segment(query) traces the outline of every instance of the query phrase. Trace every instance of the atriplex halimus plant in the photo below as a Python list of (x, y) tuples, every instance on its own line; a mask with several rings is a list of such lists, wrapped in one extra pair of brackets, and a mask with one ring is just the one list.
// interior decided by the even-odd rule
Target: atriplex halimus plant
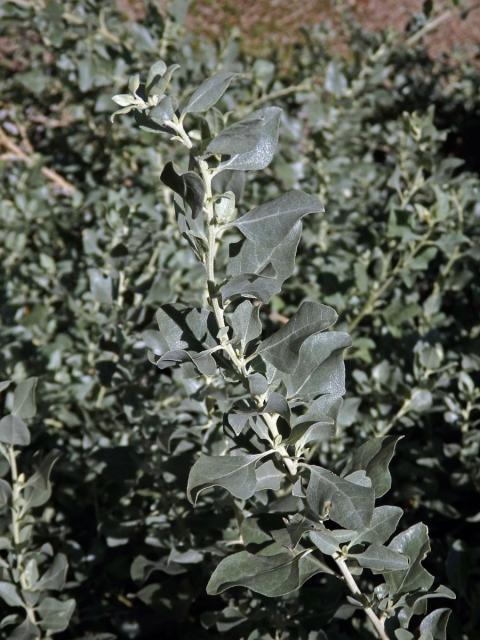
[(338, 575), (349, 589), (349, 612), (363, 608), (373, 631), (381, 639), (444, 638), (449, 609), (437, 609), (419, 621), (417, 615), (426, 615), (428, 598), (454, 596), (445, 586), (429, 593), (434, 579), (421, 564), (429, 549), (427, 526), (419, 523), (393, 537), (403, 512), (399, 507), (375, 504), (392, 487), (388, 467), (399, 438), (388, 436), (369, 440), (351, 453), (336, 472), (318, 465), (321, 450), (335, 434), (335, 422), (345, 390), (343, 351), (351, 344), (347, 333), (329, 330), (338, 318), (333, 308), (307, 300), (282, 328), (266, 336), (262, 327), (263, 308), (282, 288), (283, 282), (292, 275), (304, 216), (324, 212), (317, 198), (300, 191), (290, 191), (237, 217), (247, 171), (266, 169), (272, 159), (278, 140), (281, 110), (270, 105), (224, 128), (226, 117), (215, 107), (236, 75), (224, 70), (205, 81), (179, 106), (169, 87), (176, 65), (168, 67), (161, 61), (152, 66), (143, 87), (137, 75), (129, 81), (131, 93), (113, 97), (124, 113), (133, 110), (142, 130), (167, 133), (187, 151), (177, 167), (168, 161), (160, 178), (174, 193), (174, 206), (179, 229), (206, 272), (204, 305), (167, 304), (157, 311), (158, 330), (144, 334), (151, 360), (160, 370), (177, 368), (188, 390), (204, 403), (208, 415), (206, 447), (189, 473), (187, 493), (194, 506), (201, 492), (217, 485), (232, 494), (239, 532), (237, 551), (221, 559), (206, 588), (209, 594), (219, 594), (233, 587), (245, 587), (264, 596), (279, 597), (296, 590), (316, 574)]
[[(8, 638), (15, 640), (33, 640), (47, 638), (66, 629), (75, 607), (74, 599), (61, 600), (52, 596), (52, 592), (60, 592), (64, 589), (68, 564), (65, 554), (55, 554), (50, 544), (35, 545), (35, 510), (47, 502), (51, 493), (50, 474), (56, 459), (55, 454), (50, 454), (40, 461), (35, 471), (28, 478), (19, 466), (18, 459), (20, 448), (30, 444), (30, 433), (25, 421), (34, 417), (36, 410), (35, 396), (36, 378), (30, 378), (18, 384), (10, 398), (11, 411), (0, 420), (0, 452), (5, 460), (1, 464), (0, 495), (1, 530), (0, 537), (0, 597), (11, 610), (0, 622), (0, 628), (8, 631)], [(12, 381), (2, 381), (0, 385), (0, 392), (7, 390)]]

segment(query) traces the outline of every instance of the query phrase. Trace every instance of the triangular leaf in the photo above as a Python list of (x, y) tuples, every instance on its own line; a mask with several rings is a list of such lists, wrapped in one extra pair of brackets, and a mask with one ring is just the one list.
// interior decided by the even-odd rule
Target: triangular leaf
[(181, 110), (181, 116), (190, 113), (201, 113), (206, 111), (210, 108), (221, 98), (233, 79), (237, 74), (226, 71), (221, 71), (203, 82), (188, 99), (185, 105)]
[(223, 559), (217, 567), (211, 577), (207, 586), (207, 593), (215, 595), (235, 586), (246, 587), (257, 593), (271, 597), (276, 597), (284, 595), (297, 589), (312, 576), (323, 570), (321, 565), (311, 556), (303, 552), (293, 555), (287, 552), (269, 556), (254, 555), (243, 551)]
[(271, 201), (254, 208), (235, 222), (235, 226), (252, 242), (271, 247), (277, 246), (301, 218), (310, 213), (319, 213), (325, 211), (317, 197), (309, 195), (301, 191), (290, 191)]
[(363, 529), (369, 524), (372, 516), (374, 503), (374, 494), (371, 488), (363, 486), (350, 482), (323, 468), (309, 465), (310, 477), (306, 492), (307, 501), (310, 507), (317, 516), (327, 513), (330, 519), (334, 522), (345, 528), (354, 530)]
[(257, 350), (265, 360), (269, 362), (282, 371), (287, 372), (292, 371), (298, 364), (299, 350), (303, 342), (310, 336), (326, 329), (335, 323), (338, 316), (332, 308), (315, 302), (305, 301), (301, 305), (295, 315), (280, 329), (260, 344)]
[(214, 154), (229, 155), (230, 159), (220, 164), (220, 168), (232, 170), (261, 170), (269, 165), (275, 152), (278, 140), (278, 134), (281, 111), (278, 107), (266, 107), (251, 114), (244, 119), (226, 128), (215, 138), (211, 141), (207, 148), (207, 152)]
[(255, 466), (258, 461), (272, 452), (268, 451), (261, 454), (254, 454), (234, 456), (229, 455), (221, 456), (207, 456), (202, 454), (190, 471), (187, 489), (187, 494), (190, 501), (195, 504), (199, 493), (205, 489), (215, 486), (221, 486), (237, 498), (246, 499), (252, 496), (255, 492), (257, 484), (257, 479), (255, 471)]

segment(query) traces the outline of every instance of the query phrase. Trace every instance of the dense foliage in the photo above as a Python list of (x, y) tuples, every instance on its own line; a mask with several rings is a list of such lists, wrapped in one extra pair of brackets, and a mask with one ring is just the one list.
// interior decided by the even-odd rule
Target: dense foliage
[[(216, 185), (217, 192), (234, 194), (241, 215), (293, 188), (320, 196), (326, 212), (306, 216), (294, 275), (274, 290), (268, 305), (252, 308), (263, 321), (265, 342), (294, 316), (304, 299), (333, 306), (339, 314), (336, 329), (351, 334), (353, 346), (346, 352), (346, 396), (334, 430), (310, 452), (313, 463), (341, 475), (346, 459), (363, 444), (379, 434), (393, 443), (401, 436), (392, 465), (388, 508), (404, 512), (398, 531), (408, 531), (422, 520), (430, 530), (432, 553), (424, 561), (427, 571), (456, 592), (457, 600), (435, 600), (429, 610), (450, 607), (449, 638), (474, 638), (479, 625), (479, 558), (474, 529), (478, 526), (478, 167), (472, 154), (479, 110), (474, 66), (432, 63), (421, 46), (405, 45), (391, 36), (363, 34), (352, 28), (348, 53), (338, 53), (322, 30), (306, 33), (304, 42), (268, 60), (243, 52), (235, 39), (218, 47), (182, 34), (180, 2), (168, 18), (152, 2), (141, 22), (130, 22), (118, 11), (99, 3), (6, 3), (2, 7), (1, 376), (21, 383), (32, 376), (39, 376), (38, 411), (31, 432), (32, 442), (18, 458), (27, 475), (36, 467), (34, 452), (59, 456), (52, 472), (53, 495), (35, 510), (28, 551), (40, 566), (40, 582), (56, 554), (63, 595), (41, 591), (42, 598), (77, 602), (65, 638), (154, 638), (160, 628), (166, 637), (370, 637), (366, 619), (341, 582), (320, 572), (294, 594), (272, 600), (242, 588), (209, 597), (204, 590), (215, 567), (251, 540), (250, 552), (279, 528), (276, 521), (288, 506), (280, 503), (261, 528), (250, 527), (273, 504), (273, 489), (263, 492), (244, 520), (243, 509), (219, 488), (200, 493), (195, 510), (187, 499), (187, 478), (201, 451), (209, 456), (225, 453), (222, 428), (246, 452), (241, 423), (219, 424), (232, 398), (224, 390), (223, 376), (212, 375), (207, 392), (197, 379), (185, 379), (177, 368), (154, 367), (164, 348), (157, 341), (155, 313), (166, 304), (206, 308), (205, 270), (177, 229), (178, 202), (157, 178), (175, 159), (176, 172), (188, 170), (180, 143), (150, 131), (140, 132), (131, 114), (110, 126), (111, 95), (128, 92), (125, 79), (138, 71), (143, 84), (149, 68), (160, 58), (182, 66), (171, 75), (171, 92), (184, 104), (194, 88), (217, 70), (246, 74), (237, 78), (204, 124), (196, 115), (187, 128), (196, 146), (214, 132), (269, 105), (283, 106), (278, 150), (266, 171)], [(218, 199), (216, 215), (229, 225), (233, 195)], [(371, 594), (380, 579), (367, 571), (360, 577), (363, 593)], [(7, 400), (3, 415), (14, 413), (13, 385), (1, 394)], [(228, 389), (235, 377), (227, 360), (215, 363), (226, 368)], [(247, 340), (259, 339), (256, 315)], [(6, 599), (4, 618), (20, 611)], [(2, 463), (2, 479), (11, 485), (10, 467)], [(422, 617), (413, 617), (411, 628), (417, 638)], [(18, 562), (2, 545), (2, 562)], [(442, 637), (442, 616), (432, 637)], [(66, 584), (63, 583), (64, 558), (69, 558)], [(213, 339), (222, 341), (232, 336), (214, 332)], [(179, 184), (173, 170), (167, 183)], [(278, 453), (269, 460), (277, 468)]]

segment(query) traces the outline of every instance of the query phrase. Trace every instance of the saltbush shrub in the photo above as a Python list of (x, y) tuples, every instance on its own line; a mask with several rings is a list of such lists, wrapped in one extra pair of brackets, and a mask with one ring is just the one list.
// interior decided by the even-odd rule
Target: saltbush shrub
[[(453, 607), (448, 637), (473, 637), (478, 626), (478, 555), (474, 535), (478, 513), (478, 334), (476, 323), (478, 252), (478, 168), (470, 151), (478, 115), (475, 67), (431, 62), (421, 45), (406, 46), (391, 35), (351, 32), (347, 53), (337, 52), (333, 36), (317, 29), (289, 51), (263, 60), (241, 49), (235, 38), (222, 47), (182, 35), (180, 2), (167, 19), (150, 3), (143, 19), (129, 23), (119, 11), (95, 2), (63, 6), (51, 1), (44, 9), (14, 2), (3, 5), (1, 208), (2, 284), (1, 362), (4, 376), (17, 382), (39, 376), (38, 411), (22, 469), (34, 469), (33, 452), (60, 452), (52, 474), (54, 490), (46, 508), (35, 511), (35, 545), (46, 545), (68, 558), (67, 588), (59, 601), (77, 600), (65, 638), (148, 638), (163, 632), (166, 637), (316, 637), (369, 636), (367, 622), (338, 579), (318, 574), (297, 595), (271, 599), (240, 589), (213, 597), (204, 592), (210, 576), (225, 554), (237, 551), (241, 516), (221, 489), (200, 494), (195, 510), (186, 496), (188, 474), (201, 453), (219, 454), (218, 408), (225, 400), (216, 378), (212, 382), (213, 401), (205, 398), (173, 368), (160, 370), (145, 357), (158, 309), (167, 304), (205, 306), (204, 270), (176, 228), (174, 198), (158, 179), (170, 159), (180, 168), (184, 152), (166, 136), (140, 130), (129, 115), (111, 127), (112, 94), (127, 93), (126, 78), (138, 72), (143, 83), (158, 57), (181, 65), (172, 78), (172, 92), (185, 100), (202, 80), (219, 70), (246, 74), (233, 82), (220, 105), (192, 137), (197, 144), (213, 131), (271, 105), (284, 107), (279, 145), (270, 167), (244, 182), (221, 185), (218, 190), (235, 193), (241, 215), (293, 188), (321, 197), (326, 214), (306, 216), (295, 273), (261, 310), (265, 340), (293, 316), (304, 299), (333, 306), (339, 314), (336, 329), (350, 333), (354, 345), (346, 353), (346, 394), (333, 437), (315, 446), (315, 463), (338, 474), (351, 452), (374, 436), (401, 437), (391, 469), (393, 480), (388, 503), (404, 510), (401, 531), (422, 520), (429, 526), (432, 548), (424, 566), (458, 596), (433, 608)], [(365, 593), (372, 593), (378, 577), (360, 577)], [(227, 216), (231, 196), (219, 201)]]

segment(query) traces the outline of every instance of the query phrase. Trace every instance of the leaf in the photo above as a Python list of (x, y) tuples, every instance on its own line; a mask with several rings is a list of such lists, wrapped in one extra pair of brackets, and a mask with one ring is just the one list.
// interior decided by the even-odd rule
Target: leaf
[(196, 503), (199, 493), (205, 489), (215, 486), (220, 486), (227, 490), (236, 498), (247, 499), (255, 493), (257, 481), (254, 465), (261, 459), (272, 452), (268, 451), (263, 453), (235, 456), (228, 455), (222, 456), (213, 456), (201, 455), (190, 471), (187, 489), (187, 495), (192, 505)]
[(135, 104), (136, 100), (136, 98), (130, 94), (117, 94), (112, 97), (113, 102), (122, 107), (127, 107)]
[(9, 387), (12, 381), (10, 380), (2, 380), (4, 381), (0, 381), (0, 393), (2, 392)]
[(202, 212), (205, 194), (205, 188), (202, 180), (196, 173), (189, 171), (182, 174), (178, 173), (175, 168), (173, 162), (168, 162), (165, 166), (160, 177), (163, 183), (180, 196), (186, 204), (190, 207), (192, 216), (194, 219)]
[(234, 331), (234, 335), (235, 339), (239, 340), (241, 345), (242, 350), (245, 350), (246, 345), (260, 335), (262, 331), (262, 325), (259, 317), (260, 309), (259, 305), (253, 305), (250, 301), (246, 300), (239, 304), (233, 313), (229, 314), (228, 320)]
[(75, 607), (75, 600), (71, 599), (62, 601), (51, 597), (45, 597), (40, 603), (37, 608), (41, 618), (40, 626), (44, 629), (54, 633), (58, 633), (64, 631), (68, 626)]
[(411, 393), (411, 399), (410, 397), (409, 407), (416, 412), (421, 413), (429, 410), (432, 406), (433, 398), (431, 392), (425, 389), (413, 389)]
[(372, 544), (363, 552), (359, 554), (351, 554), (350, 557), (354, 558), (360, 565), (373, 571), (380, 572), (407, 569), (409, 564), (408, 558), (399, 553), (388, 548), (382, 545)]
[(317, 197), (309, 195), (301, 191), (290, 191), (271, 201), (254, 208), (235, 222), (235, 226), (251, 241), (266, 246), (273, 247), (279, 244), (301, 218), (308, 214), (324, 212), (324, 209)]
[(408, 594), (405, 598), (406, 605), (401, 610), (399, 617), (401, 624), (406, 627), (414, 615), (426, 615), (429, 600), (441, 598), (448, 599), (455, 599), (456, 597), (455, 593), (447, 587), (440, 585), (434, 592), (419, 592)]
[(230, 299), (236, 296), (253, 297), (267, 303), (273, 295), (280, 291), (284, 281), (293, 273), (295, 256), (301, 233), (301, 222), (298, 222), (280, 244), (273, 248), (259, 245), (248, 240), (244, 241), (238, 255), (231, 258), (228, 267), (228, 275), (233, 276), (221, 289), (223, 300)]
[(102, 274), (98, 269), (89, 269), (88, 274), (91, 294), (95, 301), (101, 304), (111, 304), (113, 300), (112, 295), (112, 281), (110, 276)]
[(391, 436), (387, 436), (382, 438), (375, 438), (368, 441), (355, 450), (351, 458), (344, 469), (342, 475), (346, 475), (357, 470), (364, 470), (370, 478), (377, 498), (382, 496), (389, 491), (391, 484), (391, 476), (388, 468), (395, 451), (396, 446), (401, 437)]
[(0, 477), (0, 509), (7, 505), (10, 499), (12, 491), (10, 484), (4, 479)]
[(251, 114), (244, 119), (226, 128), (215, 138), (211, 141), (207, 148), (207, 153), (226, 155), (231, 157), (219, 165), (220, 169), (239, 170), (260, 170), (266, 168), (270, 163), (277, 147), (281, 109), (277, 107), (266, 107)]
[(174, 548), (172, 548), (168, 557), (168, 563), (174, 562), (180, 564), (197, 564), (203, 561), (203, 554), (198, 551), (194, 549), (190, 549), (186, 551), (182, 552)]
[(330, 394), (338, 397), (345, 393), (345, 371), (343, 359), (343, 350), (351, 344), (350, 336), (343, 332), (327, 332), (312, 335), (303, 342), (299, 350), (298, 359), (298, 364), (290, 375), (284, 374), (288, 396), (292, 397), (307, 398), (324, 394)]
[(61, 591), (65, 584), (68, 567), (68, 562), (66, 556), (60, 553), (56, 555), (52, 564), (46, 572), (41, 577), (36, 584), (35, 589), (40, 591), (49, 590), (54, 590)]
[(140, 77), (138, 73), (136, 73), (129, 78), (128, 87), (129, 91), (134, 95), (137, 91), (140, 85)]
[(160, 125), (164, 125), (166, 121), (171, 121), (175, 114), (171, 98), (169, 96), (165, 96), (164, 98), (160, 100), (156, 106), (149, 112), (149, 116), (156, 124)]
[(321, 332), (335, 323), (338, 316), (332, 308), (319, 303), (304, 301), (301, 305), (296, 314), (280, 329), (260, 344), (256, 352), (261, 354), (263, 359), (272, 364), (278, 369), (285, 372), (291, 371), (298, 366), (299, 350), (303, 342), (311, 335)]
[(275, 466), (272, 460), (268, 460), (256, 469), (257, 483), (256, 490), (259, 491), (268, 489), (276, 491), (280, 489), (281, 484), (284, 477), (284, 473), (278, 470)]
[(19, 593), (17, 588), (14, 584), (4, 581), (0, 581), (0, 598), (3, 599), (6, 604), (11, 607), (24, 607), (24, 603)]
[(350, 546), (363, 542), (382, 544), (386, 542), (395, 531), (403, 512), (401, 508), (394, 506), (383, 505), (385, 506), (376, 507), (373, 512), (372, 518), (369, 524), (366, 528), (359, 532), (357, 536), (351, 540)]
[(321, 421), (314, 422), (308, 421), (300, 422), (293, 427), (286, 441), (289, 444), (295, 444), (297, 449), (300, 450), (312, 443), (324, 442), (334, 436), (334, 421), (330, 418), (326, 417)]
[(38, 380), (37, 378), (29, 378), (24, 381), (20, 382), (17, 386), (14, 393), (13, 406), (12, 413), (13, 415), (22, 419), (30, 419), (34, 417), (36, 413), (35, 392)]
[(41, 633), (37, 626), (32, 623), (28, 617), (19, 625), (10, 632), (9, 636), (9, 640), (37, 640), (41, 637)]
[(162, 77), (163, 77), (167, 69), (167, 66), (163, 60), (159, 60), (150, 67), (147, 77), (145, 86), (147, 94), (148, 94), (150, 90), (152, 85), (156, 82)]
[(426, 557), (430, 549), (427, 527), (422, 523), (418, 523), (395, 537), (388, 546), (389, 549), (396, 551), (408, 557), (410, 561), (409, 567), (405, 570), (388, 573), (385, 577), (386, 582), (392, 595), (406, 593), (417, 590), (425, 590), (429, 589), (433, 582), (433, 577), (421, 564), (422, 560)]
[(339, 552), (340, 549), (339, 540), (326, 529), (322, 529), (310, 532), (310, 538), (313, 543), (321, 552), (327, 555), (333, 555)]
[[(156, 355), (162, 355), (168, 351), (181, 350), (188, 348), (188, 343), (185, 337), (185, 332), (176, 316), (175, 311), (181, 317), (181, 311), (171, 307), (171, 305), (166, 305), (156, 311), (156, 319), (160, 330), (153, 335), (153, 331), (148, 333), (148, 343)], [(152, 340), (155, 335), (155, 341)]]
[(223, 559), (212, 574), (207, 586), (207, 594), (215, 595), (235, 586), (240, 586), (248, 588), (257, 593), (270, 597), (278, 597), (289, 593), (297, 589), (308, 579), (322, 570), (322, 566), (311, 556), (303, 552), (293, 555), (287, 552), (269, 556), (254, 555), (244, 550)]
[(224, 94), (234, 77), (239, 74), (226, 71), (221, 71), (203, 82), (188, 99), (185, 105), (181, 110), (181, 116), (191, 113), (201, 113), (206, 111), (212, 107)]
[(31, 507), (36, 507), (41, 506), (49, 500), (51, 493), (50, 475), (54, 465), (58, 459), (58, 454), (52, 450), (40, 463), (36, 471), (27, 481), (24, 488), (24, 495), (26, 503)]
[(12, 415), (6, 415), (0, 421), (0, 442), (12, 445), (16, 445), (25, 446), (30, 444), (30, 433), (24, 421), (19, 417)]
[(320, 517), (327, 509), (330, 520), (345, 528), (355, 530), (364, 529), (370, 522), (372, 516), (374, 503), (374, 494), (371, 488), (363, 486), (350, 482), (323, 468), (309, 465), (310, 477), (306, 492), (307, 503), (316, 515)]
[(451, 612), (451, 610), (447, 608), (443, 608), (435, 610), (425, 617), (420, 624), (420, 640), (446, 640), (447, 636), (447, 628), (448, 622)]

